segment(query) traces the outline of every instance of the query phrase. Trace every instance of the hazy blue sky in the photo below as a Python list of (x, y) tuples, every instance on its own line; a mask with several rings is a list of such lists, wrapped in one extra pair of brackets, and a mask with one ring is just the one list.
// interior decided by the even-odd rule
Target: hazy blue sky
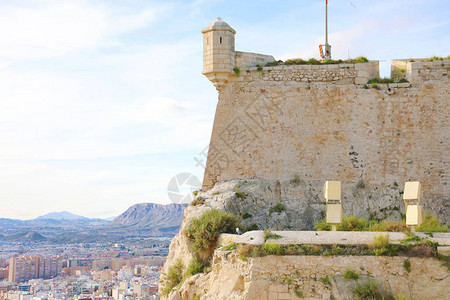
[[(184, 1), (70, 0), (41, 1), (25, 0), (1, 0), (0, 5), (0, 217), (27, 219), (52, 211), (65, 210), (90, 217), (106, 217), (118, 215), (132, 204), (143, 202), (168, 203), (167, 185), (171, 177), (182, 172), (190, 172), (202, 179), (204, 169), (196, 166), (194, 159), (208, 145), (217, 99), (217, 91), (202, 74), (202, 29), (219, 16), (236, 30), (236, 50), (273, 54), (277, 59), (318, 57), (318, 44), (324, 42), (323, 26), (324, 0), (292, 1), (261, 0), (257, 1), (209, 0)], [(443, 0), (370, 0), (329, 0), (329, 30), (334, 59), (362, 55), (382, 61), (382, 75), (387, 75), (390, 59), (449, 54), (450, 2)]]

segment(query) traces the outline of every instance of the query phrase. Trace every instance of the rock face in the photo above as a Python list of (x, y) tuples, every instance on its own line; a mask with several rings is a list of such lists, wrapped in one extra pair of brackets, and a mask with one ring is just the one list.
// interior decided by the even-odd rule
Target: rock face
[[(180, 231), (172, 241), (169, 250), (169, 254), (162, 272), (160, 290), (169, 269), (177, 259), (181, 259), (186, 269), (193, 256), (190, 250), (190, 244), (183, 232), (189, 225), (192, 219), (199, 216), (209, 209), (216, 208), (229, 212), (239, 217), (243, 227), (255, 226), (259, 229), (288, 230), (311, 230), (315, 222), (323, 218), (325, 211), (324, 199), (322, 198), (323, 182), (309, 181), (302, 181), (295, 178), (283, 181), (254, 178), (243, 180), (232, 180), (218, 183), (211, 189), (198, 195), (196, 199), (203, 199), (204, 204), (197, 206), (188, 206), (184, 212), (184, 219)], [(344, 215), (352, 215), (370, 217), (387, 218), (399, 220), (404, 209), (399, 186), (387, 186), (382, 189), (371, 189), (366, 186), (342, 185), (342, 194)], [(221, 299), (219, 292), (225, 284), (221, 281), (238, 286), (242, 286), (242, 278), (251, 278), (256, 281), (252, 286), (258, 286), (257, 281), (261, 279), (250, 277), (239, 277), (241, 273), (232, 270), (244, 270), (251, 267), (240, 260), (226, 261), (215, 257), (212, 262), (212, 267), (220, 269), (225, 273), (216, 274), (213, 272), (207, 275), (194, 277), (187, 280), (189, 282), (204, 282), (212, 292), (217, 298), (212, 297), (204, 299)], [(280, 202), (286, 209), (276, 210), (274, 208)], [(236, 292), (236, 299), (248, 299), (240, 297), (244, 294)], [(354, 201), (345, 201), (349, 195), (353, 196)], [(190, 292), (193, 287), (186, 287)], [(288, 258), (278, 258), (282, 261)], [(222, 265), (216, 266), (217, 261)], [(247, 290), (248, 283), (244, 284)], [(227, 296), (227, 291), (222, 293)], [(274, 278), (279, 278), (277, 274)]]
[(152, 203), (140, 203), (132, 206), (119, 216), (112, 221), (108, 226), (112, 228), (120, 227), (121, 228), (143, 228), (160, 229), (162, 232), (165, 229), (172, 230), (179, 227), (183, 219), (183, 212), (187, 205), (185, 204), (172, 204), (164, 205)]
[[(315, 222), (324, 218), (326, 209), (323, 194), (323, 182), (317, 181), (305, 181), (294, 178), (286, 180), (269, 180), (257, 178), (241, 180), (232, 180), (219, 183), (212, 189), (198, 195), (205, 199), (205, 206), (220, 209), (231, 213), (241, 218), (241, 224), (246, 227), (256, 224), (259, 229), (288, 230), (312, 230)], [(344, 215), (355, 215), (359, 217), (400, 220), (404, 207), (401, 196), (401, 190), (399, 186), (392, 185), (374, 189), (367, 185), (348, 185), (342, 184), (342, 198)], [(275, 207), (278, 203), (282, 204), (281, 210)]]

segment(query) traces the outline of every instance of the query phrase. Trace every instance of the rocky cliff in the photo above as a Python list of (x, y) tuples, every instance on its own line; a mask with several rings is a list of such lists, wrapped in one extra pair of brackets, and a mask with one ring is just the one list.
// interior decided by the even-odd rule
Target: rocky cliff
[[(284, 256), (282, 257), (272, 256), (242, 260), (236, 252), (216, 250), (212, 253), (210, 272), (195, 275), (185, 279), (183, 284), (162, 299), (190, 299), (195, 295), (202, 295), (201, 299), (296, 299), (299, 292), (312, 299), (346, 299), (353, 285), (343, 279), (343, 273), (347, 267), (354, 268), (364, 278), (375, 278), (383, 290), (420, 298), (432, 289), (436, 289), (443, 295), (449, 291), (449, 272), (434, 258), (415, 258), (411, 260), (415, 273), (405, 272), (402, 265), (406, 258), (341, 256), (335, 257)], [(163, 289), (169, 270), (178, 260), (182, 262), (184, 272), (195, 257), (190, 248), (191, 243), (184, 233), (193, 218), (197, 218), (209, 209), (216, 208), (233, 214), (239, 218), (243, 229), (311, 230), (315, 222), (324, 217), (325, 205), (322, 198), (323, 182), (303, 181), (296, 177), (289, 180), (280, 181), (255, 178), (251, 179), (232, 180), (218, 183), (208, 191), (200, 194), (193, 200), (196, 205), (187, 207), (184, 213), (184, 219), (180, 231), (172, 241), (168, 257), (161, 276), (160, 291)], [(361, 185), (343, 185), (342, 194), (345, 215), (355, 215), (376, 218), (400, 219), (404, 209), (400, 194), (402, 186), (387, 186), (382, 189), (374, 190)], [(336, 280), (328, 285), (321, 281), (325, 275)], [(350, 193), (356, 201), (344, 201)], [(220, 240), (219, 244), (224, 245), (232, 241)]]

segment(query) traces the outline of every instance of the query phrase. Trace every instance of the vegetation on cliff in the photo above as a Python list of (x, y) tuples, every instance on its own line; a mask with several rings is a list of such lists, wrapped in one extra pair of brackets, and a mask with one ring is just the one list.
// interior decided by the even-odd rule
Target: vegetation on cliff
[(351, 59), (344, 60), (340, 59), (339, 60), (327, 59), (323, 61), (320, 61), (311, 57), (309, 60), (304, 60), (300, 58), (292, 59), (287, 60), (283, 62), (282, 60), (268, 62), (265, 66), (289, 65), (310, 65), (331, 64), (352, 63), (365, 63), (369, 61), (366, 57), (362, 56), (361, 56)]
[(233, 233), (238, 225), (238, 221), (235, 215), (216, 209), (211, 209), (198, 218), (194, 218), (184, 233), (191, 242), (191, 250), (193, 253), (197, 253), (205, 251), (211, 248), (214, 244), (221, 233)]
[[(403, 220), (399, 222), (388, 220), (369, 219), (363, 218), (358, 218), (355, 216), (343, 216), (342, 223), (336, 226), (337, 231), (376, 231), (399, 232), (410, 232), (411, 228), (406, 226), (406, 222)], [(445, 225), (441, 224), (438, 219), (427, 212), (425, 214), (423, 224), (414, 229), (418, 232), (449, 232), (449, 224)], [(318, 231), (331, 231), (331, 225), (326, 223), (326, 219), (323, 219), (319, 222), (315, 222), (314, 229)]]
[[(305, 244), (283, 245), (277, 244), (272, 241), (264, 243), (260, 245), (237, 245), (237, 252), (244, 261), (249, 257), (260, 257), (270, 255), (297, 255), (320, 256), (331, 256), (335, 255), (354, 256), (396, 256), (419, 257), (435, 257), (439, 258), (437, 253), (437, 243), (427, 239), (423, 239), (415, 235), (411, 235), (406, 238), (399, 244), (394, 244), (390, 243), (389, 236), (381, 234), (375, 237), (373, 243), (368, 245), (311, 245)], [(444, 257), (439, 259), (445, 261)], [(221, 249), (226, 251), (226, 248)]]

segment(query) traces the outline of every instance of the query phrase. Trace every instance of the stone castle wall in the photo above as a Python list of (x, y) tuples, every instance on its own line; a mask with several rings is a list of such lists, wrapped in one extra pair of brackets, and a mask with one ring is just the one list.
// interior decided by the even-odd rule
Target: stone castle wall
[[(237, 178), (257, 177), (274, 180), (292, 178), (297, 174), (301, 180), (310, 181), (341, 180), (342, 184), (355, 186), (360, 181), (375, 190), (402, 185), (405, 181), (420, 180), (423, 187), (423, 203), (426, 209), (430, 209), (445, 222), (450, 216), (450, 197), (449, 176), (450, 149), (449, 102), (450, 97), (449, 79), (442, 66), (448, 65), (450, 61), (431, 62), (433, 67), (427, 68), (425, 62), (421, 62), (421, 82), (417, 84), (398, 84), (380, 85), (376, 88), (364, 85), (374, 72), (378, 72), (378, 63), (340, 65), (286, 66), (266, 67), (261, 71), (251, 68), (241, 70), (240, 76), (233, 75), (219, 90), (219, 96), (203, 184), (205, 189), (211, 188), (215, 182)], [(318, 189), (313, 197), (322, 197), (322, 191)], [(378, 199), (372, 199), (374, 208)], [(355, 195), (346, 200), (353, 202)]]
[[(361, 256), (269, 256), (255, 258), (250, 258), (246, 261), (241, 260), (236, 253), (225, 251), (216, 250), (212, 262), (212, 271), (208, 274), (199, 274), (189, 279), (175, 292), (171, 293), (169, 299), (173, 300), (182, 299), (191, 299), (194, 294), (201, 295), (201, 299), (238, 299), (261, 300), (296, 299), (304, 298), (309, 299), (355, 299), (351, 289), (358, 281), (344, 279), (344, 274), (348, 268), (358, 274), (360, 281), (375, 280), (380, 291), (386, 294), (406, 297), (406, 299), (447, 299), (450, 292), (450, 279), (448, 271), (438, 260), (433, 258)], [(410, 273), (403, 267), (403, 263), (407, 258), (410, 262)], [(323, 281), (324, 276), (328, 276), (329, 284)]]

